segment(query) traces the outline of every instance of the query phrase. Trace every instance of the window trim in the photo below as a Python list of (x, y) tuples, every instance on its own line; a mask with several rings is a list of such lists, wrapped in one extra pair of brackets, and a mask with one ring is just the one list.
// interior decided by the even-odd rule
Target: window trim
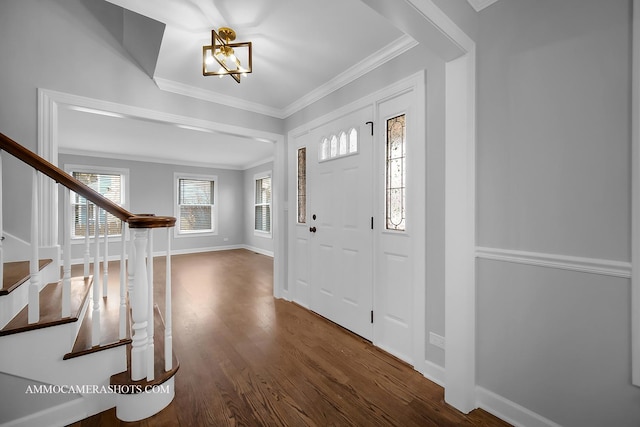
[[(126, 168), (77, 164), (64, 164), (64, 171), (72, 177), (74, 172), (87, 173), (120, 175), (122, 180), (121, 184), (122, 202), (121, 207), (128, 210), (130, 205), (129, 190), (129, 184), (130, 170)], [(71, 244), (80, 244), (85, 242), (85, 236), (76, 236), (71, 234)], [(113, 240), (117, 241), (121, 238), (122, 234), (109, 234), (109, 240)], [(93, 234), (89, 236), (90, 241), (95, 240), (95, 235)], [(100, 234), (99, 237), (104, 239), (104, 234)], [(72, 206), (75, 204), (71, 203), (69, 204)]]
[[(219, 183), (217, 175), (210, 175), (174, 172), (174, 179), (173, 181), (174, 189), (173, 193), (174, 197), (173, 203), (174, 207), (174, 216), (176, 219), (176, 224), (174, 228), (174, 237), (179, 238), (190, 237), (214, 236), (218, 235), (218, 191)], [(197, 230), (191, 231), (180, 231), (180, 220), (179, 189), (179, 179), (186, 179), (210, 181), (214, 182), (212, 211), (211, 209), (213, 230), (205, 230), (201, 231)]]
[[(257, 196), (256, 191), (257, 193), (257, 181), (262, 179), (269, 178), (271, 181), (272, 191), (273, 191), (273, 184), (272, 171), (268, 170), (254, 175), (253, 184), (253, 220), (254, 226), (253, 228), (254, 236), (257, 236), (267, 238), (272, 238), (273, 226), (273, 192), (271, 193), (271, 197), (269, 203), (267, 204), (260, 204), (256, 203)], [(269, 232), (262, 231), (255, 228), (256, 212), (256, 206), (264, 206), (268, 205), (270, 213), (269, 220)]]

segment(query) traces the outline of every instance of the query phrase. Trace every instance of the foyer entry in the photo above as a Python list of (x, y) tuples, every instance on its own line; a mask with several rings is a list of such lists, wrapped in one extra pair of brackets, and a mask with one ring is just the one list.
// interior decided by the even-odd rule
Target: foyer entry
[(415, 87), (406, 87), (371, 96), (369, 100), (350, 106), (308, 124), (289, 134), (289, 199), (295, 202), (290, 211), (290, 279), (292, 300), (370, 341), (375, 345), (413, 365), (424, 358), (424, 262), (424, 200), (424, 130), (417, 113)]

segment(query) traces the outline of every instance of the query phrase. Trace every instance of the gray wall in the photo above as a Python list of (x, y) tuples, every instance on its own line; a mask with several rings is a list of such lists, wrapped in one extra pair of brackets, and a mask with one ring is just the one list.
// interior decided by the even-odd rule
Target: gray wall
[[(134, 213), (153, 213), (157, 215), (175, 216), (174, 207), (174, 173), (213, 175), (217, 176), (218, 200), (218, 231), (216, 236), (180, 236), (173, 239), (172, 250), (189, 252), (211, 248), (246, 244), (243, 218), (245, 210), (251, 208), (245, 206), (244, 171), (195, 167), (82, 156), (65, 154), (59, 154), (59, 162), (62, 168), (69, 164), (76, 165), (121, 168), (129, 170), (129, 199), (131, 204), (128, 210)], [(164, 234), (155, 233), (154, 251), (164, 250), (167, 246)], [(72, 250), (72, 259), (82, 258), (83, 245), (75, 244)], [(119, 254), (119, 244), (115, 243), (110, 246), (110, 254)], [(63, 236), (62, 231), (58, 235)]]
[[(273, 161), (268, 162), (251, 168), (244, 171), (244, 203), (245, 207), (244, 212), (245, 213), (243, 225), (244, 229), (244, 243), (250, 247), (260, 250), (261, 253), (273, 253), (274, 248), (273, 239), (273, 234), (269, 237), (258, 234), (254, 234), (255, 222), (254, 198), (255, 188), (255, 175), (263, 172), (270, 171), (273, 177)], [(272, 218), (273, 216), (273, 203), (272, 205)]]
[[(478, 49), (478, 158), (477, 162), (478, 244), (487, 247), (620, 261), (630, 260), (630, 80), (631, 0), (567, 0), (557, 1), (501, 0), (480, 13)], [(640, 426), (640, 388), (631, 387), (630, 332), (630, 283), (627, 279), (481, 259), (478, 264), (477, 302), (478, 384), (563, 426)]]

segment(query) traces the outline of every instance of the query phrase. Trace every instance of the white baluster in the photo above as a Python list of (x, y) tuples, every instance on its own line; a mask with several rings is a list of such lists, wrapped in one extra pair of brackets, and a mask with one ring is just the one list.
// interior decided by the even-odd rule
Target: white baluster
[(63, 193), (64, 191), (63, 228), (64, 241), (63, 256), (63, 266), (62, 311), (61, 315), (63, 318), (70, 317), (71, 303), (71, 236), (73, 224), (73, 215), (71, 211), (70, 196), (70, 190), (64, 186)]
[(135, 273), (136, 257), (136, 252), (133, 233), (129, 227), (130, 240), (129, 249), (129, 254), (127, 266), (128, 278), (127, 287), (127, 291), (130, 296), (133, 290)]
[(40, 284), (39, 261), (39, 223), (38, 212), (39, 208), (38, 203), (39, 192), (38, 175), (38, 171), (34, 169), (32, 183), (32, 203), (31, 226), (31, 248), (30, 273), (29, 298), (28, 311), (28, 324), (37, 323), (39, 320), (39, 291)]
[(96, 346), (100, 344), (100, 271), (99, 248), (99, 212), (100, 208), (96, 205), (94, 205), (94, 210), (95, 246), (93, 280), (93, 299), (92, 322), (92, 346)]
[(0, 277), (3, 281), (4, 273), (4, 263), (3, 242), (4, 238), (3, 219), (2, 213), (3, 209), (2, 190), (2, 184), (3, 180), (2, 173), (2, 161), (1, 150), (0, 152)]
[(172, 369), (172, 293), (172, 287), (171, 276), (172, 272), (171, 267), (171, 239), (172, 229), (167, 227), (167, 242), (166, 265), (165, 301), (165, 346), (164, 351), (165, 367), (165, 371), (168, 371)]
[(106, 210), (104, 210), (105, 225), (104, 242), (103, 270), (103, 295), (102, 293), (103, 298), (108, 296), (108, 243), (109, 239), (108, 218), (108, 214)]
[(121, 246), (120, 269), (120, 295), (119, 328), (119, 339), (126, 339), (126, 294), (127, 290), (126, 285), (127, 274), (126, 257), (126, 223), (121, 220)]
[(133, 327), (131, 358), (131, 379), (135, 381), (142, 379), (147, 375), (146, 363), (148, 339), (147, 333), (148, 307), (148, 290), (147, 269), (145, 257), (147, 238), (148, 233), (146, 229), (135, 229), (135, 238), (134, 242), (135, 248), (135, 267), (133, 288), (130, 294), (130, 301), (132, 313)]
[(85, 234), (84, 257), (84, 277), (88, 277), (90, 274), (90, 229), (89, 206), (89, 200), (85, 198)]
[(148, 236), (148, 276), (148, 322), (147, 327), (148, 331), (147, 362), (147, 380), (150, 381), (154, 379), (154, 311), (154, 285), (153, 262), (153, 229), (150, 229)]

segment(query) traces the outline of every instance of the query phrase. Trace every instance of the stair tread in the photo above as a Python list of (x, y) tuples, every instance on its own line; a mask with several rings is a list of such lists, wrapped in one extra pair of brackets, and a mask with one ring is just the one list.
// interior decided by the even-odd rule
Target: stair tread
[[(172, 368), (168, 371), (164, 371), (164, 364), (165, 360), (164, 355), (164, 334), (165, 328), (164, 321), (160, 312), (158, 305), (154, 305), (154, 379), (148, 382), (146, 378), (136, 381), (131, 380), (131, 345), (127, 345), (127, 370), (111, 376), (110, 383), (113, 386), (120, 386), (120, 389), (129, 390), (133, 392), (137, 390), (144, 390), (146, 386), (160, 385), (175, 375), (179, 368), (179, 362), (174, 352), (172, 352)], [(121, 386), (141, 386), (136, 388)]]
[[(100, 325), (101, 335), (100, 344), (96, 346), (92, 346), (92, 313), (93, 303), (89, 295), (90, 300), (73, 347), (70, 352), (64, 355), (63, 359), (68, 359), (85, 355), (130, 343), (129, 328), (127, 327), (127, 335), (125, 339), (119, 339), (120, 297), (120, 286), (117, 274), (110, 274), (107, 297), (100, 297)], [(117, 273), (118, 271), (114, 266), (110, 266), (110, 271)], [(127, 302), (127, 316), (129, 311)]]
[[(0, 288), (0, 295), (7, 295), (29, 279), (30, 275), (29, 261), (17, 261), (4, 263), (2, 288)], [(53, 259), (39, 259), (39, 270), (42, 270), (44, 267), (53, 262)]]
[(71, 296), (70, 317), (62, 317), (62, 292), (63, 286), (62, 281), (47, 284), (41, 291), (39, 296), (40, 314), (40, 319), (37, 323), (29, 324), (28, 319), (28, 306), (24, 307), (0, 332), (1, 336), (58, 325), (77, 321), (92, 281), (92, 276), (87, 277), (75, 277), (71, 278)]

